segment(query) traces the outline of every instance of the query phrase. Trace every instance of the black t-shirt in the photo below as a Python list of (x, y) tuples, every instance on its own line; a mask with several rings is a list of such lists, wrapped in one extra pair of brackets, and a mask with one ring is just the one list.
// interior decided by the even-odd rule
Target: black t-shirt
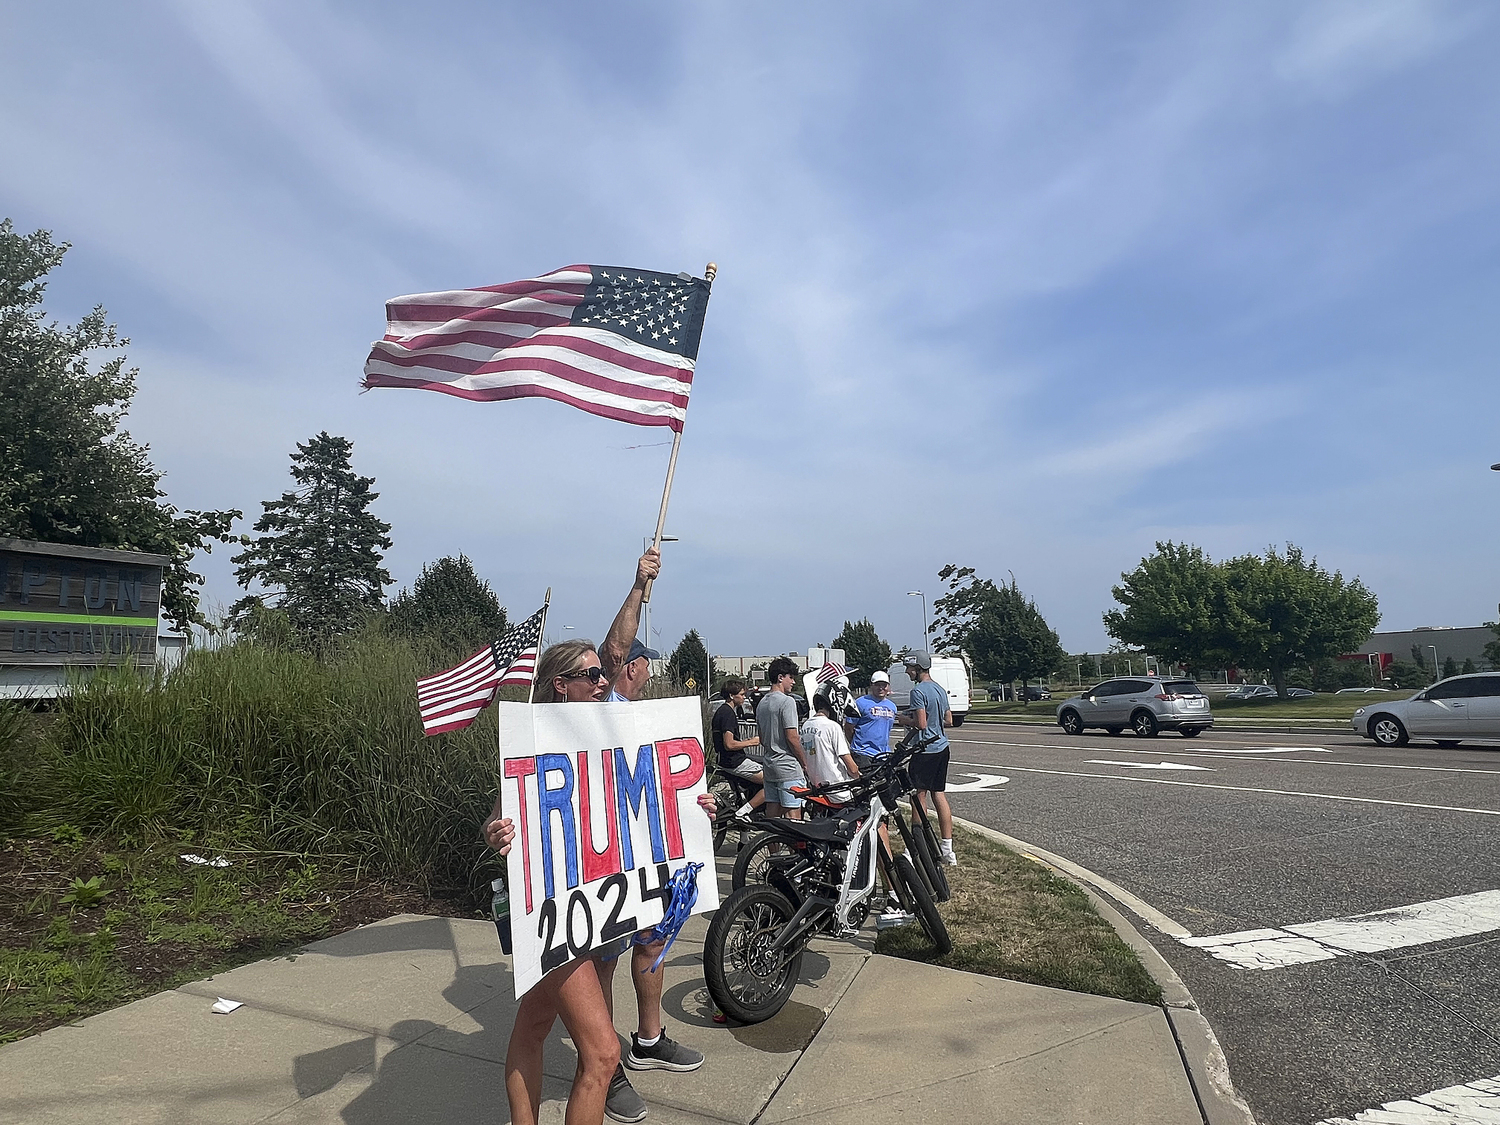
[(722, 704), (713, 717), (712, 726), (713, 743), (720, 767), (726, 769), (735, 768), (745, 760), (746, 756), (743, 750), (726, 748), (724, 735), (731, 734), (738, 740), (738, 717), (734, 708), (727, 702)]

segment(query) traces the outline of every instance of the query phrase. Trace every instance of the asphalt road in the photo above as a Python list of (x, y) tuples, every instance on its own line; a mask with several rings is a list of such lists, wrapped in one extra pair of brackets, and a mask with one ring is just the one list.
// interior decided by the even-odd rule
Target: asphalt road
[[(1152, 740), (1094, 732), (1071, 739), (1056, 728), (972, 723), (952, 732), (951, 786), (987, 773), (1009, 779), (982, 790), (951, 793), (954, 812), (1072, 860), (1131, 892), (1197, 938), (1292, 926), (1500, 889), (1500, 745), (1382, 750), (1350, 733), (1208, 733), (1192, 741), (1165, 732)], [(1455, 938), (1264, 969), (1240, 968), (1143, 923), (1140, 928), (1181, 976), (1221, 1041), (1236, 1086), (1263, 1125), (1305, 1125), (1500, 1074), (1500, 925)]]

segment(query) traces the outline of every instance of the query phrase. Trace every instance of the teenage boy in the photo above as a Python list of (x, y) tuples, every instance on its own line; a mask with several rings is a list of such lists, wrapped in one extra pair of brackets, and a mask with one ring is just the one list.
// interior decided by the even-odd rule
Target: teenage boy
[(807, 758), (800, 740), (797, 707), (789, 692), (796, 680), (797, 666), (791, 659), (783, 656), (772, 659), (766, 673), (770, 689), (757, 706), (756, 715), (763, 755), (765, 810), (767, 816), (802, 819), (801, 800), (790, 791), (793, 787), (804, 786), (809, 772)]
[(876, 761), (890, 752), (890, 733), (897, 716), (897, 707), (889, 700), (890, 680), (885, 670), (872, 673), (866, 693), (854, 702), (859, 716), (846, 720), (844, 729), (849, 738), (851, 754), (861, 770), (869, 769)]
[[(860, 770), (852, 757), (843, 729), (833, 716), (833, 706), (827, 695), (818, 692), (813, 699), (814, 714), (802, 727), (800, 733), (801, 742), (808, 757), (810, 786), (818, 786), (845, 782), (860, 775)], [(851, 798), (847, 790), (833, 790), (827, 796), (836, 803), (845, 803)]]
[(913, 800), (921, 803), (930, 792), (939, 823), (941, 860), (950, 865), (958, 864), (953, 848), (952, 814), (945, 791), (950, 752), (944, 729), (952, 721), (947, 691), (931, 678), (931, 656), (925, 650), (908, 652), (904, 659), (906, 672), (913, 682), (909, 711), (898, 720), (904, 725), (916, 727), (938, 737), (911, 759), (909, 768), (914, 787)]
[(747, 688), (743, 681), (734, 678), (724, 681), (723, 689), (724, 701), (714, 715), (712, 722), (712, 736), (718, 764), (722, 771), (763, 787), (735, 812), (736, 816), (743, 817), (765, 803), (762, 765), (746, 754), (745, 750), (760, 746), (760, 739), (740, 740), (739, 735), (739, 713), (745, 702)]

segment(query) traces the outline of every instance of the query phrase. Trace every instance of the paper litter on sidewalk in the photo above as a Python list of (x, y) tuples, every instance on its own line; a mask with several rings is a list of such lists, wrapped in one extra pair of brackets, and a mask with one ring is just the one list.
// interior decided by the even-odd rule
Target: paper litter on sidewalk
[(242, 1005), (242, 1002), (234, 1001), (220, 997), (212, 1006), (211, 1011), (217, 1014), (228, 1014), (232, 1012)]
[(193, 865), (205, 865), (217, 868), (226, 868), (231, 866), (231, 861), (222, 856), (209, 859), (194, 853), (180, 854), (180, 859)]

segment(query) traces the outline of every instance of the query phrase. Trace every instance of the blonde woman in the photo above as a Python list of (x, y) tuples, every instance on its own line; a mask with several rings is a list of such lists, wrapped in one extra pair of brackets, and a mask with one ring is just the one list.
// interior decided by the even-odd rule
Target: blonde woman
[[(536, 1125), (540, 1109), (544, 1043), (556, 1019), (561, 1018), (579, 1056), (565, 1115), (566, 1125), (602, 1125), (606, 1096), (620, 1060), (620, 1045), (594, 960), (585, 956), (555, 968), (527, 993), (518, 1006), (506, 1058), (506, 1089), (513, 1125)], [(593, 642), (579, 639), (553, 645), (543, 652), (536, 669), (534, 699), (535, 703), (601, 701), (609, 688)], [(499, 797), (483, 831), (487, 842), (505, 855), (514, 833), (509, 818), (502, 818)]]

